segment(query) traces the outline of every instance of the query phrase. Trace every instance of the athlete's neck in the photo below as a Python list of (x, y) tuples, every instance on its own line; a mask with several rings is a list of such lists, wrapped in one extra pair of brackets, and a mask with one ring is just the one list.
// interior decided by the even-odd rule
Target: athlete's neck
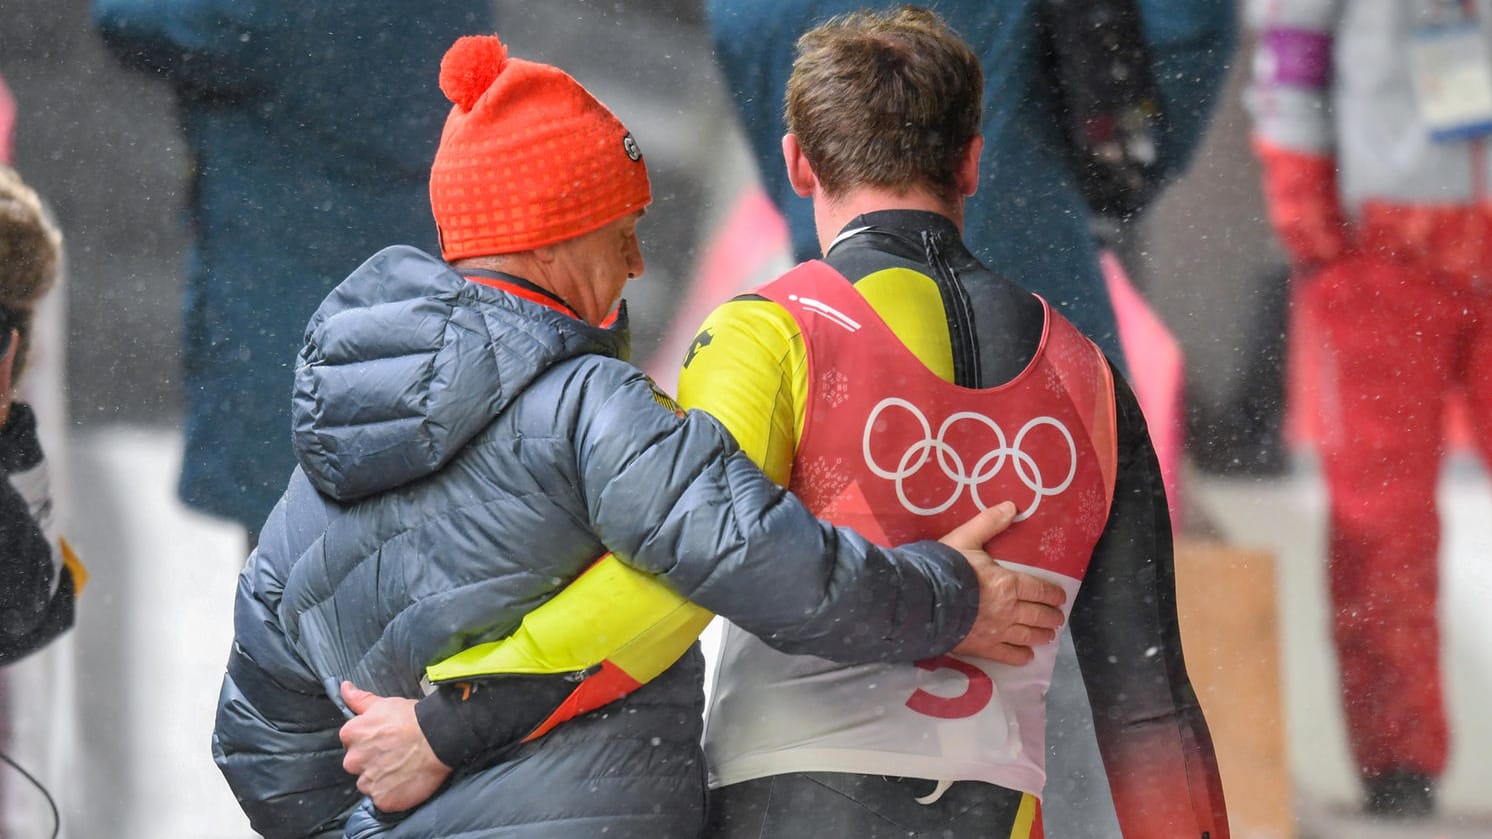
[(935, 213), (949, 218), (962, 234), (964, 218), (964, 202), (962, 198), (950, 201), (921, 188), (916, 188), (905, 192), (873, 187), (860, 187), (832, 199), (820, 193), (814, 196), (814, 209), (817, 233), (822, 251), (826, 253), (830, 245), (851, 220), (864, 214), (889, 210), (917, 210)]

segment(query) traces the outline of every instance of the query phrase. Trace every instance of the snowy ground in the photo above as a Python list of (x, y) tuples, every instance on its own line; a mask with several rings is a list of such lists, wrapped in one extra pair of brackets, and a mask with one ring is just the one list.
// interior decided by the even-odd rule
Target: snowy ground
[[(173, 500), (179, 441), (172, 431), (107, 428), (73, 440), (65, 482), (73, 495), (70, 533), (93, 570), (77, 629), (66, 642), (8, 672), (13, 692), (24, 696), (17, 717), (17, 757), (41, 774), (64, 811), (65, 837), (236, 839), (252, 836), (209, 757), (208, 740), (216, 692), (231, 633), (230, 606), (244, 538), (236, 529), (187, 512)], [(1335, 697), (1335, 675), (1327, 649), (1320, 563), (1322, 497), (1311, 462), (1303, 461), (1291, 477), (1268, 481), (1192, 480), (1201, 505), (1232, 541), (1278, 551), (1288, 737), (1299, 837), (1384, 839), (1492, 837), (1492, 724), (1481, 711), (1492, 692), (1492, 621), (1483, 606), (1492, 596), (1492, 569), (1485, 560), (1492, 545), (1492, 492), (1479, 469), (1457, 460), (1448, 467), (1442, 493), (1447, 525), (1446, 604), (1449, 692), (1458, 744), (1442, 791), (1447, 816), (1435, 824), (1400, 831), (1360, 822), (1350, 814), (1354, 792)], [(51, 819), (36, 793), (7, 778), (12, 838), (49, 836)]]
[(1485, 606), (1492, 598), (1492, 491), (1481, 468), (1459, 455), (1447, 461), (1440, 490), (1441, 517), (1444, 525), (1441, 615), (1446, 648), (1442, 656), (1453, 735), (1451, 759), (1439, 796), (1447, 817), (1433, 825), (1398, 832), (1359, 820), (1351, 814), (1357, 793), (1337, 697), (1335, 661), (1330, 652), (1323, 562), (1325, 498), (1314, 462), (1303, 458), (1288, 478), (1271, 481), (1210, 479), (1198, 485), (1201, 504), (1231, 543), (1269, 549), (1277, 555), (1285, 703), (1289, 719), (1288, 737), (1291, 776), (1297, 793), (1297, 820), (1303, 837), (1358, 839), (1492, 837), (1492, 724), (1484, 710), (1492, 692), (1492, 615)]

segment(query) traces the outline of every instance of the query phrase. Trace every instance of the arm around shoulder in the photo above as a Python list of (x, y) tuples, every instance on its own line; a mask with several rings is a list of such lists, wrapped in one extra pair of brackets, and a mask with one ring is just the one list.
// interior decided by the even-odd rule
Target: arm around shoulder
[(661, 578), (682, 596), (729, 619), (786, 652), (816, 654), (844, 661), (914, 660), (947, 652), (967, 635), (978, 609), (978, 582), (962, 553), (929, 541), (894, 549), (878, 547), (851, 531), (837, 529), (813, 517), (797, 499), (772, 482), (738, 450), (729, 434), (712, 417), (697, 411), (681, 417), (658, 402), (651, 384), (639, 374), (611, 391), (587, 415), (575, 441), (590, 518), (599, 536), (623, 561)]

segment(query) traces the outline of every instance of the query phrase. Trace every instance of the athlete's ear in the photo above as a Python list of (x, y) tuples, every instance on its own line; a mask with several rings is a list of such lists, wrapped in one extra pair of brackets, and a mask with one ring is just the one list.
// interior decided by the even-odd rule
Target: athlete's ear
[(796, 194), (802, 197), (812, 197), (818, 186), (817, 178), (795, 135), (788, 133), (782, 137), (782, 148), (788, 179)]
[(970, 141), (962, 153), (955, 175), (955, 185), (960, 196), (967, 198), (975, 194), (979, 181), (979, 165), (984, 141), (982, 135), (975, 135)]

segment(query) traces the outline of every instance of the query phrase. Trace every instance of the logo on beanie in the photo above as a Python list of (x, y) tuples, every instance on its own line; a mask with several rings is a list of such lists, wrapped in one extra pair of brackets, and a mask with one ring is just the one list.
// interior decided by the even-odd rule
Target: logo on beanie
[(632, 134), (629, 131), (623, 138), (623, 148), (629, 158), (634, 161), (640, 160), (642, 155), (640, 148)]

